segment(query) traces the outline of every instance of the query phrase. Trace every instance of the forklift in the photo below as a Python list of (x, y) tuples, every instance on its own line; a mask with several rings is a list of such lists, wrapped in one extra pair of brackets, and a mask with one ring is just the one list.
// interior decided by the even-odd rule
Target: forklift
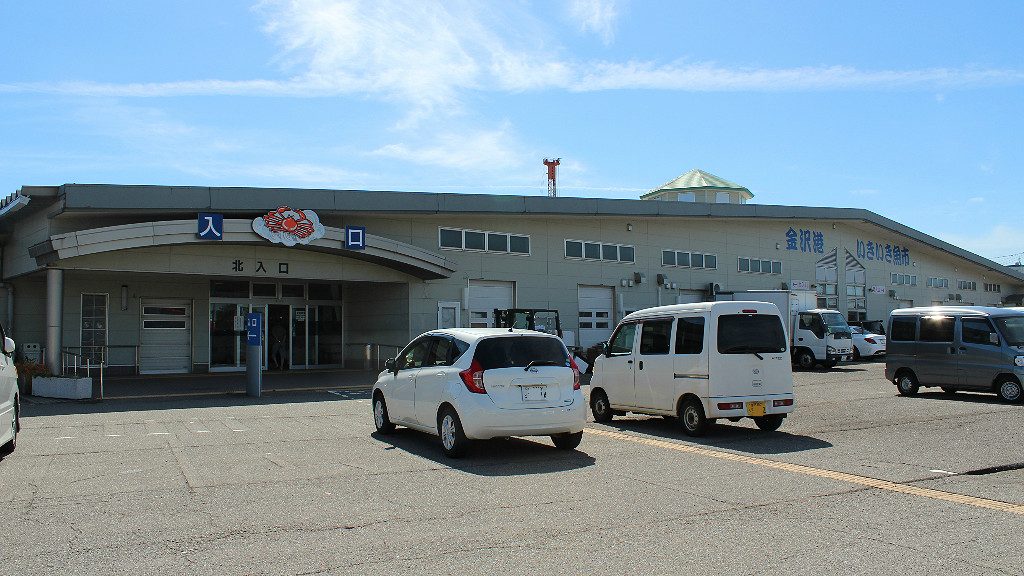
[(505, 328), (528, 329), (555, 335), (559, 338), (563, 337), (558, 311), (547, 309), (494, 309), (494, 317), (495, 327)]

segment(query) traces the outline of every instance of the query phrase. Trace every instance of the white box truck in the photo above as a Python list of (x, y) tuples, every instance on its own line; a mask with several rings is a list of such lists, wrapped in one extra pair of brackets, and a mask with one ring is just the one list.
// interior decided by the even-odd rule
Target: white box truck
[(719, 292), (715, 294), (716, 300), (769, 302), (775, 304), (784, 315), (788, 314), (787, 330), (793, 362), (801, 368), (810, 369), (818, 363), (830, 369), (840, 362), (852, 359), (853, 348), (852, 339), (852, 332), (841, 312), (835, 310), (821, 309), (817, 308), (817, 293), (812, 290), (748, 290), (744, 291)]

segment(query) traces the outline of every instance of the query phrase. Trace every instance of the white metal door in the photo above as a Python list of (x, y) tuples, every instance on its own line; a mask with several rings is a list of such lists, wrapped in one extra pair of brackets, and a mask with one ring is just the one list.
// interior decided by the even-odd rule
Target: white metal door
[(461, 303), (457, 302), (448, 302), (440, 301), (438, 305), (437, 327), (440, 329), (461, 327)]
[(140, 372), (145, 374), (166, 373), (187, 373), (191, 371), (191, 339), (192, 309), (190, 300), (176, 299), (143, 299), (142, 307), (141, 345), (139, 355)]
[(613, 288), (602, 286), (588, 286), (580, 285), (578, 289), (579, 311), (579, 336), (580, 346), (586, 348), (596, 343), (606, 341), (614, 327), (613, 310)]
[(494, 327), (493, 309), (506, 309), (514, 307), (514, 282), (479, 280), (470, 280), (469, 287), (469, 299), (470, 327)]

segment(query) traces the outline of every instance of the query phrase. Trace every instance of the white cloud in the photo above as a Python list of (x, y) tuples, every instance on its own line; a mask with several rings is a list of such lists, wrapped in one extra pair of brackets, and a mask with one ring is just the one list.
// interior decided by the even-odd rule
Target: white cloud
[[(979, 231), (979, 234), (971, 235), (966, 235), (958, 232), (939, 234), (938, 237), (950, 243), (969, 251), (991, 259), (995, 259), (1008, 254), (1020, 252), (1024, 244), (1024, 229), (1006, 224), (998, 224), (984, 231)], [(1003, 258), (997, 261), (1003, 262)]]
[(876, 196), (881, 192), (877, 189), (856, 189), (850, 191), (850, 194), (856, 196)]
[[(575, 91), (626, 90), (659, 90), (692, 92), (950, 89), (1024, 83), (1024, 70), (989, 68), (937, 68), (898, 70), (865, 70), (847, 66), (813, 66), (784, 68), (727, 66), (712, 62), (598, 61), (579, 61), (561, 56), (556, 33), (519, 3), (481, 3), (464, 0), (398, 0), (379, 2), (363, 0), (266, 0), (256, 7), (265, 22), (265, 32), (281, 47), (276, 62), (284, 73), (281, 78), (241, 80), (204, 79), (167, 82), (114, 84), (98, 82), (2, 83), (0, 92), (41, 92), (87, 96), (136, 97), (199, 95), (229, 95), (319, 97), (356, 94), (379, 98), (400, 105), (412, 124), (435, 113), (456, 114), (462, 111), (465, 96), (476, 91), (570, 90)], [(619, 8), (612, 0), (576, 0), (569, 8), (583, 27), (610, 38)]]
[(469, 169), (476, 171), (502, 170), (522, 166), (525, 154), (518, 149), (507, 125), (495, 130), (449, 132), (431, 136), (431, 143), (422, 145), (402, 143), (394, 143), (383, 146), (374, 151), (373, 155), (397, 159), (418, 164), (464, 170)]
[(578, 21), (580, 29), (585, 32), (592, 32), (601, 37), (606, 46), (614, 40), (614, 26), (619, 14), (616, 0), (572, 0), (569, 5), (569, 14), (572, 19)]
[(984, 197), (976, 196), (977, 197), (972, 197), (968, 199), (968, 203), (974, 204), (978, 204), (986, 202)]

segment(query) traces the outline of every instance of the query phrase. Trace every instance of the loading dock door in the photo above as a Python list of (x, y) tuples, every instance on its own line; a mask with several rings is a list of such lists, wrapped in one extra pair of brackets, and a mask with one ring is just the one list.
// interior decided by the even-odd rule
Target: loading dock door
[(514, 307), (514, 283), (502, 281), (470, 280), (469, 289), (469, 297), (470, 327), (494, 327), (493, 309), (506, 309)]
[(145, 299), (142, 303), (142, 321), (139, 357), (140, 372), (144, 374), (171, 373), (187, 373), (191, 371), (191, 335), (192, 313), (190, 300), (170, 299)]
[(587, 286), (579, 285), (578, 290), (579, 312), (579, 338), (580, 346), (585, 348), (608, 339), (614, 326), (613, 305), (613, 288), (601, 286)]

